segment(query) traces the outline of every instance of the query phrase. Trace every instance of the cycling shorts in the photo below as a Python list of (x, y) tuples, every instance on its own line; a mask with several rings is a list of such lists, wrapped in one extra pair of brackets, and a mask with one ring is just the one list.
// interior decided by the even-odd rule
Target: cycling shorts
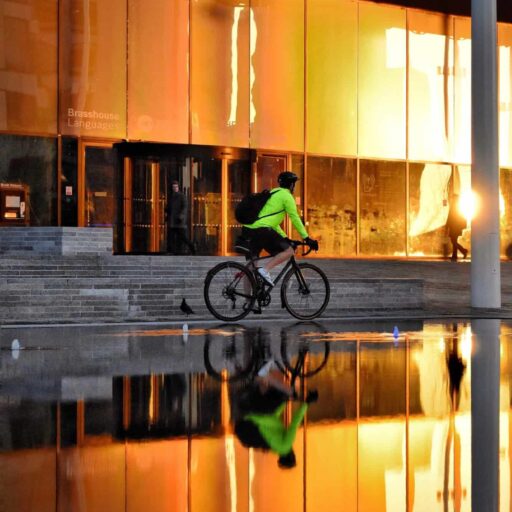
[(259, 255), (262, 249), (264, 250), (273, 256), (288, 249), (292, 245), (272, 228), (263, 227), (254, 229), (243, 227), (242, 232), (242, 236), (249, 240), (249, 247), (252, 254)]

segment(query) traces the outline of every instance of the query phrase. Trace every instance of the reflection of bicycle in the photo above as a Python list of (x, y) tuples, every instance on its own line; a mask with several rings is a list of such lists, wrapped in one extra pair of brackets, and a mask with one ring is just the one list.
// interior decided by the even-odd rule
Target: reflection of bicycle
[[(233, 382), (245, 379), (252, 380), (257, 377), (258, 373), (265, 363), (273, 358), (269, 333), (261, 327), (244, 328), (237, 325), (227, 325), (207, 333), (204, 348), (204, 360), (207, 371), (210, 375), (219, 380)], [(293, 385), (296, 378), (306, 378), (316, 374), (322, 370), (326, 364), (330, 353), (330, 346), (327, 341), (315, 341), (315, 333), (323, 331), (323, 327), (313, 322), (296, 323), (290, 327), (283, 328), (281, 332), (280, 355), (280, 360), (275, 359), (275, 366), (285, 375), (289, 376)]]
[[(248, 254), (250, 259), (245, 265), (232, 261), (224, 262), (217, 265), (208, 272), (204, 284), (204, 298), (209, 311), (216, 317), (224, 321), (239, 321), (251, 312), (260, 314), (263, 307), (267, 307), (271, 301), (271, 291), (282, 278), (281, 293), (281, 305), (293, 316), (302, 320), (310, 320), (316, 318), (324, 311), (328, 304), (330, 296), (330, 286), (327, 278), (323, 271), (311, 263), (297, 263), (293, 255), (274, 280), (274, 287), (266, 283), (256, 270), (256, 262), (266, 258), (258, 258)], [(292, 241), (293, 249), (306, 243), (298, 241)], [(310, 248), (304, 255), (310, 254)]]

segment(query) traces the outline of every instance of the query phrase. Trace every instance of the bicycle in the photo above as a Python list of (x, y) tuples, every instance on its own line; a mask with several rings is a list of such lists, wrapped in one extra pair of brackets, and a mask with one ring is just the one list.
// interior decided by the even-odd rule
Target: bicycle
[[(207, 308), (216, 318), (226, 322), (241, 320), (251, 312), (261, 314), (263, 308), (268, 306), (271, 302), (271, 292), (282, 278), (281, 293), (281, 307), (286, 309), (293, 316), (301, 320), (311, 320), (321, 315), (328, 305), (330, 294), (330, 287), (328, 279), (322, 270), (310, 263), (298, 263), (293, 255), (275, 279), (273, 286), (264, 281), (257, 271), (256, 263), (272, 256), (261, 257), (255, 256), (247, 249), (240, 251), (246, 254), (248, 261), (245, 265), (234, 261), (223, 262), (212, 268), (207, 274), (204, 284), (204, 297)], [(308, 245), (304, 242), (291, 240), (294, 251), (300, 246)], [(310, 248), (302, 254), (305, 256), (311, 252)]]
[(290, 326), (286, 326), (281, 329), (280, 354), (280, 360), (273, 358), (270, 335), (264, 328), (258, 327), (245, 328), (237, 324), (233, 324), (209, 331), (206, 335), (203, 351), (205, 368), (208, 374), (217, 380), (233, 383), (244, 380), (251, 381), (257, 377), (261, 368), (270, 360), (274, 360), (275, 365), (282, 374), (290, 378), (292, 386), (298, 376), (301, 380), (315, 375), (323, 369), (327, 363), (330, 352), (330, 342), (316, 340), (314, 334), (326, 331), (322, 326), (314, 322), (300, 322)]

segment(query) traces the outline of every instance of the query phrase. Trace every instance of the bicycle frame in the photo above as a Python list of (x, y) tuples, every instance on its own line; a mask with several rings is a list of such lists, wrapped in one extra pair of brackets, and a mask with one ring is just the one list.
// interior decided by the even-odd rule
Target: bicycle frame
[[(300, 276), (303, 285), (305, 285), (300, 268), (295, 260), (295, 256), (291, 256), (291, 257), (285, 265), (281, 270), (278, 275), (274, 280), (274, 286), (271, 286), (263, 281), (263, 288), (268, 287), (269, 291), (277, 286), (282, 277), (286, 274), (290, 267), (293, 267)], [(273, 256), (264, 256), (266, 257), (252, 259), (248, 262), (246, 266), (250, 269), (251, 273), (256, 277), (257, 275), (255, 262), (270, 258)], [(260, 281), (256, 280), (256, 284)]]

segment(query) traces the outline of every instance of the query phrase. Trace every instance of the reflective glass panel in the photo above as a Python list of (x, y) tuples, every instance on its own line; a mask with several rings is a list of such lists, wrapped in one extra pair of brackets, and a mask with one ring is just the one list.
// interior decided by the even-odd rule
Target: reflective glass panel
[(454, 85), (455, 89), (454, 98), (454, 113), (455, 117), (454, 126), (455, 130), (454, 151), (454, 161), (458, 163), (469, 163), (471, 160), (471, 20), (467, 18), (455, 18), (455, 76)]
[(221, 188), (222, 178), (222, 160), (193, 158), (191, 166), (192, 184), (192, 215), (193, 237), (198, 247), (198, 254), (221, 254), (222, 204)]
[(236, 206), (246, 194), (250, 193), (251, 187), (251, 170), (249, 161), (228, 160), (228, 174), (227, 221), (227, 252), (234, 252), (233, 247), (237, 236), (241, 234), (241, 226), (236, 220), (234, 214)]
[(501, 254), (507, 256), (512, 259), (512, 178), (512, 169), (500, 169), (500, 195), (499, 200), (500, 222), (500, 234)]
[(474, 205), (471, 184), (471, 166), (459, 165), (454, 167), (451, 186), (451, 193), (459, 197), (459, 210), (466, 219), (466, 226), (463, 230), (459, 238), (459, 243), (466, 248), (470, 249), (471, 241), (471, 218), (474, 212)]
[(357, 2), (344, 0), (317, 0), (308, 3), (307, 16), (307, 151), (317, 153), (347, 155), (357, 155)]
[(430, 161), (451, 161), (451, 146), (453, 135), (453, 18), (449, 16), (410, 10), (408, 14), (409, 40), (409, 124), (409, 158)]
[(385, 6), (364, 2), (359, 2), (359, 18), (358, 89), (359, 93), (358, 112), (359, 154), (363, 156), (371, 156), (383, 158), (404, 158), (406, 133), (405, 119), (406, 53), (406, 20), (405, 9)]
[(448, 215), (449, 205), (448, 201), (449, 195), (449, 185), (452, 169), (451, 165), (410, 163), (409, 170), (409, 256), (446, 256), (449, 249), (446, 245), (446, 223)]
[(27, 131), (31, 133), (57, 133), (57, 8), (56, 1), (40, 0), (11, 2), (5, 1), (0, 2), (0, 130), (11, 131)]
[(360, 251), (362, 255), (401, 256), (405, 254), (405, 163), (399, 162), (392, 162), (360, 160)]
[[(7, 135), (0, 135), (0, 182), (3, 186), (22, 187), (26, 194), (26, 204), (22, 205), (23, 215), (23, 225), (40, 226), (46, 226), (57, 225), (57, 190), (56, 185), (57, 163), (57, 141), (53, 138), (30, 137)], [(6, 220), (8, 225), (10, 219), (2, 219), (2, 222)]]
[(128, 137), (132, 139), (173, 142), (188, 142), (188, 3), (180, 0), (154, 0), (150, 2), (139, 0), (129, 0), (128, 5), (129, 28), (128, 33)]
[(356, 160), (325, 157), (308, 157), (307, 164), (307, 209), (308, 227), (311, 237), (319, 240), (321, 257), (356, 255), (357, 206), (356, 201), (357, 169)]
[(217, 0), (204, 0), (191, 2), (191, 106), (192, 142), (196, 144), (212, 144), (248, 147), (249, 137), (249, 7), (239, 0), (229, 0), (221, 2)]
[(111, 147), (85, 147), (85, 226), (95, 227), (112, 226), (114, 221), (114, 174), (113, 151)]
[(499, 81), (499, 160), (501, 166), (508, 166), (512, 165), (512, 85), (511, 81), (512, 77), (512, 25), (508, 24), (498, 23), (498, 43), (499, 49), (498, 51)]
[(304, 0), (251, 0), (250, 52), (250, 104), (251, 146), (268, 149), (282, 149), (302, 151), (304, 146)]
[(107, 2), (92, 0), (85, 2), (77, 0), (62, 0), (60, 4), (60, 17), (67, 22), (60, 24), (59, 43), (59, 58), (60, 130), (62, 134), (121, 138), (126, 137), (126, 0), (111, 0)]

